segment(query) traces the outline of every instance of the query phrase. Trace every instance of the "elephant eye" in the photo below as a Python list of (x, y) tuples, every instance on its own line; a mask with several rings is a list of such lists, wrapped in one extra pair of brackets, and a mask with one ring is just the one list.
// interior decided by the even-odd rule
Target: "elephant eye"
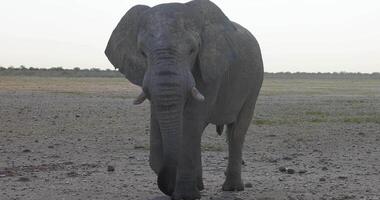
[(147, 56), (144, 51), (141, 50), (140, 53), (145, 59)]
[(192, 48), (189, 53), (192, 54), (195, 52), (195, 48)]

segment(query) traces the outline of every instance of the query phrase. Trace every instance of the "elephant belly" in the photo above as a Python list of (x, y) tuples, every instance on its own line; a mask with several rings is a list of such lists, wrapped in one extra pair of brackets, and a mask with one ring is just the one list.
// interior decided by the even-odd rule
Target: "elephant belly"
[(237, 81), (233, 81), (233, 74), (229, 74), (231, 76), (226, 78), (230, 81), (223, 81), (220, 87), (216, 101), (213, 108), (211, 112), (210, 123), (217, 125), (228, 124), (236, 121), (238, 115), (247, 99), (247, 98), (252, 91), (250, 85), (252, 85), (250, 79), (243, 80), (241, 75), (239, 79), (236, 78)]

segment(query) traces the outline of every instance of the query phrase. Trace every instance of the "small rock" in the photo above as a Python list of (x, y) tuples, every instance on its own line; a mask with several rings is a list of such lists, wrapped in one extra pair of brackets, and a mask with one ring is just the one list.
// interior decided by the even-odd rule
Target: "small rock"
[(293, 169), (288, 168), (286, 171), (288, 174), (294, 174), (295, 172), (295, 170)]
[(138, 176), (145, 175), (141, 172), (136, 172), (135, 171), (134, 176)]
[(272, 134), (268, 135), (265, 137), (276, 137), (278, 135)]
[(68, 175), (66, 176), (71, 177), (77, 177), (80, 175), (76, 172), (73, 171), (66, 174)]
[(75, 117), (78, 118), (80, 117), (80, 114), (76, 114)]
[(298, 172), (299, 174), (303, 174), (307, 172), (307, 170), (306, 170), (302, 169), (304, 170), (299, 170)]
[(21, 152), (26, 153), (28, 153), (32, 151), (28, 149), (25, 149)]
[(17, 181), (24, 182), (28, 182), (31, 180), (29, 178), (25, 177), (20, 177)]
[(322, 167), (323, 172), (324, 171), (327, 171), (329, 169), (326, 167)]
[(49, 145), (49, 146), (47, 147), (51, 149), (55, 147), (53, 145)]
[(244, 160), (242, 160), (242, 165), (245, 166), (246, 166), (246, 164)]
[(280, 168), (279, 166), (279, 171), (282, 172), (286, 172), (287, 170), (285, 167), (281, 166)]
[(321, 181), (323, 181), (321, 182), (326, 181), (326, 179), (322, 177), (318, 180)]
[(252, 188), (253, 187), (252, 183), (248, 183), (250, 182), (246, 183), (245, 182), (245, 187), (248, 188)]
[(110, 165), (107, 167), (107, 171), (110, 172), (114, 172), (115, 171), (115, 167)]
[(338, 176), (338, 179), (342, 180), (346, 180), (348, 178), (345, 176)]
[(286, 160), (288, 161), (293, 159), (292, 158), (287, 156), (286, 156), (281, 159)]
[(69, 161), (65, 162), (62, 163), (65, 165), (70, 165), (75, 164), (73, 162)]
[(362, 132), (359, 132), (358, 135), (363, 136), (366, 134)]

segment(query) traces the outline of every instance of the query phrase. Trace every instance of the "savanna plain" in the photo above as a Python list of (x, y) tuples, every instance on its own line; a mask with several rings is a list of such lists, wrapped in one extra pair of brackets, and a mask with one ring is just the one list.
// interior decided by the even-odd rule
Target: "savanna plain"
[[(158, 190), (155, 175), (149, 166), (149, 102), (136, 106), (132, 105), (133, 98), (139, 94), (140, 89), (121, 77), (62, 77), (10, 76), (0, 76), (0, 200), (7, 200), (80, 200), (122, 200), (170, 200)], [(202, 138), (202, 154), (205, 189), (202, 193), (202, 199), (225, 200), (278, 200), (347, 199), (380, 200), (380, 79), (364, 77), (357, 75), (350, 77), (300, 77), (293, 75), (267, 75), (258, 101), (256, 105), (255, 115), (247, 134), (244, 150), (243, 177), (246, 186), (243, 192), (222, 192), (221, 187), (227, 162), (227, 148), (225, 134), (218, 136), (213, 125), (208, 126)]]

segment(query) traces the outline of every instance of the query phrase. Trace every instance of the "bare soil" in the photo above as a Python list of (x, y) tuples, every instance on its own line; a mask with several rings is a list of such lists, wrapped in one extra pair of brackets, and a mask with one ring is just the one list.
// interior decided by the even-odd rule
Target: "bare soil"
[[(156, 177), (148, 165), (149, 143), (149, 102), (139, 106), (132, 106), (132, 98), (138, 94), (139, 89), (121, 78), (51, 78), (2, 76), (0, 82), (0, 200), (8, 200), (95, 199), (104, 200), (134, 199), (169, 200), (159, 190), (156, 184)], [(283, 79), (269, 78), (264, 81), (263, 90), (257, 104), (255, 116), (246, 138), (244, 153), (243, 178), (247, 186), (243, 192), (221, 192), (227, 160), (225, 136), (217, 136), (214, 126), (209, 126), (203, 136), (202, 149), (205, 189), (202, 193), (202, 199), (225, 200), (251, 199), (266, 200), (353, 199), (380, 200), (380, 80), (335, 80)]]

